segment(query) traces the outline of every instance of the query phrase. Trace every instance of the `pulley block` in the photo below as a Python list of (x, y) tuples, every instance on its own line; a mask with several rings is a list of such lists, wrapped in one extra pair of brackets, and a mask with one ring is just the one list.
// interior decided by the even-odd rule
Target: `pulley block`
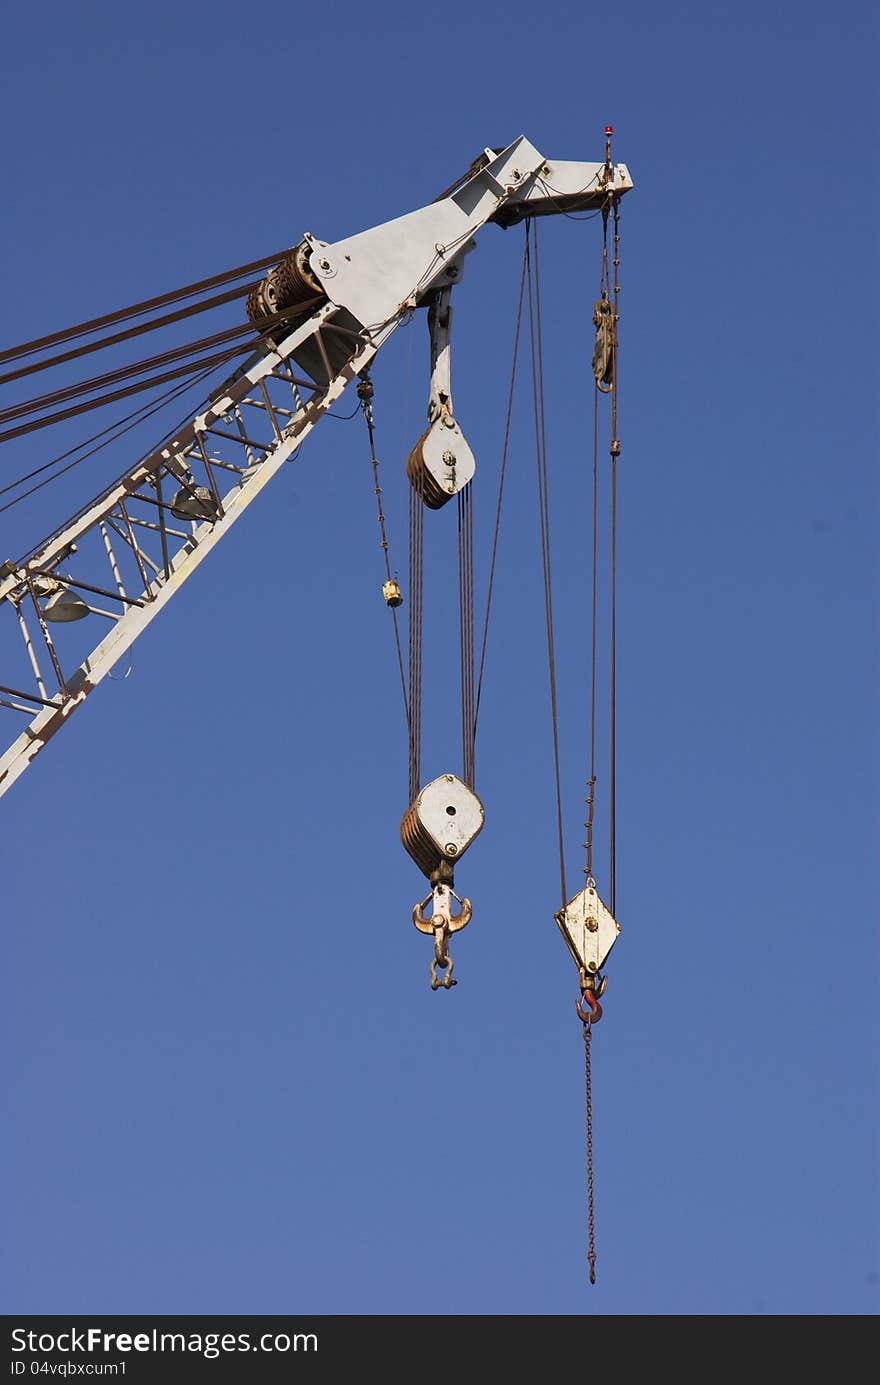
[(431, 782), (422, 789), (403, 817), (400, 832), (405, 849), (425, 876), (430, 878), (443, 862), (451, 864), (458, 860), (476, 838), (484, 825), (485, 811), (476, 793), (453, 774), (446, 774)]
[(433, 422), (415, 445), (407, 461), (406, 468), (411, 484), (429, 509), (438, 510), (473, 479), (475, 471), (475, 459), (452, 413), (443, 412)]
[(613, 387), (614, 369), (614, 354), (617, 344), (617, 335), (614, 310), (606, 292), (594, 305), (593, 323), (596, 328), (596, 336), (592, 360), (592, 368), (597, 387), (602, 393), (609, 393)]
[(586, 886), (555, 915), (557, 922), (572, 956), (583, 978), (593, 978), (603, 965), (620, 931), (617, 921), (598, 895), (594, 880), (588, 879)]

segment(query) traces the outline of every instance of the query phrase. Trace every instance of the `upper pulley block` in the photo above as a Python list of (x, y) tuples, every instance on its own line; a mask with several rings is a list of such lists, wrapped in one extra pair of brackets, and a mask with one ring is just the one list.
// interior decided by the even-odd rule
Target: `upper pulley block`
[(471, 481), (475, 472), (474, 456), (454, 416), (451, 391), (451, 288), (446, 286), (432, 295), (428, 315), (431, 351), (431, 382), (428, 414), (429, 426), (414, 447), (408, 459), (406, 469), (412, 485), (427, 507), (435, 510), (440, 508)]
[(444, 413), (432, 423), (413, 448), (406, 465), (407, 474), (414, 488), (429, 509), (439, 509), (472, 480), (475, 472), (475, 458), (452, 414)]

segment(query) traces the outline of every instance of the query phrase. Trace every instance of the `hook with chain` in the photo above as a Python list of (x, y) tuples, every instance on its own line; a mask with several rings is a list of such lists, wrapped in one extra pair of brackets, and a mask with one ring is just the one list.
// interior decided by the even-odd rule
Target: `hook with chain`
[(606, 980), (601, 970), (620, 931), (617, 921), (599, 896), (596, 881), (588, 867), (584, 888), (556, 914), (556, 919), (578, 971), (580, 995), (576, 1003), (576, 1012), (582, 1024), (585, 1050), (586, 1157), (589, 1280), (593, 1285), (596, 1281), (591, 1058), (592, 1030), (604, 1015), (600, 999), (606, 990)]
[(599, 999), (606, 989), (606, 979), (598, 973), (588, 974), (585, 968), (580, 968), (581, 997), (576, 1006), (578, 1016), (582, 1022), (585, 1053), (586, 1170), (587, 1178), (587, 1216), (588, 1246), (587, 1257), (590, 1284), (596, 1284), (595, 1213), (595, 1204), (593, 1158), (593, 1128), (591, 1054), (592, 1028), (601, 1020), (603, 1012)]
[(603, 1010), (598, 998), (604, 993), (607, 982), (606, 978), (597, 976), (586, 978), (582, 973), (581, 984), (581, 994), (579, 999), (576, 1003), (576, 1011), (583, 1024), (588, 1027), (594, 1025), (600, 1021), (603, 1015)]

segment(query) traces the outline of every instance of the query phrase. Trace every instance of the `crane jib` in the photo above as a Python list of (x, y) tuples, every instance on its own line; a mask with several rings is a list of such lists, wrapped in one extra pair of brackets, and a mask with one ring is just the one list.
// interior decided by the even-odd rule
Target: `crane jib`
[[(313, 427), (413, 310), (460, 281), (473, 236), (489, 221), (507, 225), (528, 216), (601, 206), (610, 193), (620, 196), (633, 186), (624, 164), (552, 162), (521, 137), (499, 154), (492, 150), (449, 196), (409, 214), (333, 244), (306, 234), (285, 281), (294, 298), (290, 321), (275, 326), (262, 351), (165, 445), (93, 500), (23, 558), (0, 565), (0, 617), (5, 623), (9, 670), (20, 667), (22, 641), (30, 677), (0, 673), (0, 707), (29, 720), (19, 734), (14, 721), (0, 761), (0, 794), (4, 793), (111, 669), (309, 434)], [(65, 621), (80, 641), (80, 654), (71, 668), (61, 659), (52, 636), (53, 621)], [(315, 293), (304, 308), (304, 291)]]

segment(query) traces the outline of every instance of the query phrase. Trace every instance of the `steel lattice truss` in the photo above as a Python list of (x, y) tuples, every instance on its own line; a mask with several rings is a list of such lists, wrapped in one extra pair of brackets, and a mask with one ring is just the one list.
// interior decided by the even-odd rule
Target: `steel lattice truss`
[[(274, 349), (253, 364), (173, 439), (106, 491), (46, 543), (18, 564), (4, 564), (0, 593), (0, 707), (12, 714), (29, 718), (0, 759), (0, 795), (6, 791), (127, 650), (296, 449), (406, 315), (402, 312), (370, 335), (342, 324), (348, 315), (326, 302)], [(310, 353), (326, 383), (318, 384), (297, 371), (294, 357)], [(59, 614), (59, 602), (78, 616)]]
[(507, 227), (527, 217), (606, 209), (633, 185), (625, 165), (613, 165), (607, 138), (605, 163), (549, 162), (523, 135), (504, 150), (486, 149), (464, 177), (428, 206), (330, 245), (307, 234), (300, 247), (308, 267), (292, 276), (301, 290), (317, 295), (297, 302), (300, 324), (217, 392), (208, 409), (19, 562), (0, 564), (0, 711), (10, 724), (11, 742), (0, 758), (1, 796), (111, 669), (293, 453), (320, 419), (412, 310), (461, 280), (463, 258), (475, 244), (471, 237), (490, 220)]

